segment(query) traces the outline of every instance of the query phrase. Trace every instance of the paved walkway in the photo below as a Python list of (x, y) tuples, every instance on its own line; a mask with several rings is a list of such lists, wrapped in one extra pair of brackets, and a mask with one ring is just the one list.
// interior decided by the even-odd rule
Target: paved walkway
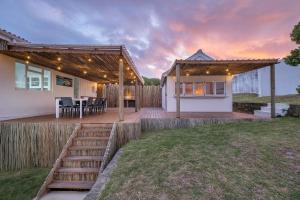
[(89, 192), (85, 192), (69, 191), (51, 191), (42, 197), (41, 200), (83, 200), (88, 193)]

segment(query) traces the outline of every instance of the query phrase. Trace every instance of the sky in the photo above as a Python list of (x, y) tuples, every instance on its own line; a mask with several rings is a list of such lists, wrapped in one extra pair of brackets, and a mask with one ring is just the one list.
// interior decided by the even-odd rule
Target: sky
[(200, 48), (209, 55), (217, 59), (269, 58), (284, 58), (295, 46), (289, 37), (294, 25), (300, 21), (300, 0), (161, 0), (121, 0), (117, 1), (85, 0), (0, 0), (0, 27), (25, 38), (33, 43), (78, 44), (108, 44), (117, 45), (124, 44), (129, 51), (140, 73), (145, 76), (159, 78), (163, 72), (170, 68), (175, 59), (186, 59)]

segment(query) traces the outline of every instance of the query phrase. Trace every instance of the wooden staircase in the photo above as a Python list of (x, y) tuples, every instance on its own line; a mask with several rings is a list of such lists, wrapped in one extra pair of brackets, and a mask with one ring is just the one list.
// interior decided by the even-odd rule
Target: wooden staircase
[(102, 161), (106, 148), (112, 128), (112, 124), (85, 124), (87, 125), (82, 125), (74, 135), (69, 144), (62, 153), (60, 157), (59, 164), (53, 168), (52, 176), (46, 185), (46, 190), (90, 190), (96, 181), (99, 173)]

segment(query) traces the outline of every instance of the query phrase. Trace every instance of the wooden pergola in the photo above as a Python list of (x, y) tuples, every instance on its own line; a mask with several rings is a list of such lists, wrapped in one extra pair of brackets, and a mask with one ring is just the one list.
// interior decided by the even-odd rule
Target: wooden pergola
[(187, 76), (208, 75), (206, 76), (213, 75), (234, 75), (261, 68), (268, 66), (270, 66), (270, 77), (271, 99), (271, 116), (272, 118), (276, 117), (275, 108), (275, 66), (278, 62), (278, 59), (249, 59), (245, 60), (175, 60), (171, 68), (164, 76), (169, 76), (171, 75), (176, 76), (176, 117), (180, 119), (180, 76)]
[(145, 83), (142, 77), (139, 73), (125, 46), (121, 45), (112, 45), (108, 46), (98, 45), (58, 45), (42, 44), (20, 43), (13, 43), (1, 42), (0, 54), (1, 53), (29, 63), (39, 65), (88, 80), (96, 82), (99, 84), (119, 84), (119, 120), (124, 121), (124, 84), (135, 84), (135, 88), (136, 112), (140, 109), (139, 95), (140, 87)]

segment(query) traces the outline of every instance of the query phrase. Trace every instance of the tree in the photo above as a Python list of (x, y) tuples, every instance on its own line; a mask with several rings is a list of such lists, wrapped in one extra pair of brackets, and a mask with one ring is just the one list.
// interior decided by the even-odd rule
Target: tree
[(145, 80), (145, 85), (157, 85), (155, 86), (160, 85), (160, 79), (154, 78), (148, 78), (143, 76), (144, 82)]
[[(285, 58), (284, 59), (285, 63), (290, 64), (288, 65), (296, 66), (300, 64), (300, 46), (298, 48), (291, 50), (290, 55), (289, 55)], [(290, 33), (291, 40), (295, 42), (296, 44), (300, 45), (300, 23), (299, 21), (298, 24), (295, 25), (293, 30), (291, 34)]]

